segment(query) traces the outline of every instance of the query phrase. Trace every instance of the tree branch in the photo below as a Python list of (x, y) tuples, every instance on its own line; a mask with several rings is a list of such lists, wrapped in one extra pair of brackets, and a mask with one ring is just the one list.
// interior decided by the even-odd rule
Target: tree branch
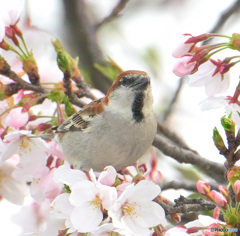
[(65, 93), (69, 98), (70, 102), (80, 107), (83, 107), (85, 104), (79, 100), (76, 94), (74, 94), (71, 88), (71, 73), (67, 71), (67, 72), (64, 73), (63, 84), (63, 85), (65, 89)]
[(91, 22), (90, 17), (88, 14), (89, 12), (85, 3), (84, 0), (79, 1), (73, 0), (63, 0), (65, 12), (65, 17), (67, 25), (68, 25), (67, 29), (69, 32), (65, 35), (67, 36), (66, 40), (70, 43), (71, 47), (69, 51), (79, 57), (80, 61), (80, 65), (87, 74), (93, 83), (94, 87), (105, 93), (111, 85), (110, 81), (96, 69), (94, 65), (97, 63), (103, 65), (105, 64), (102, 53), (98, 44), (96, 34), (95, 23)]
[[(191, 150), (184, 141), (175, 133), (169, 129), (167, 127), (165, 124), (159, 121), (158, 120), (157, 126), (159, 135), (160, 134), (162, 134), (174, 143), (181, 147), (185, 149)], [(192, 150), (194, 153), (195, 151)]]
[[(169, 181), (171, 182), (166, 182), (161, 185), (161, 189), (162, 191), (170, 189), (182, 189), (191, 191), (196, 192), (197, 192), (196, 183), (188, 182), (183, 182), (173, 181)], [(209, 183), (210, 186), (212, 190), (218, 190), (218, 184), (214, 183)]]
[(175, 105), (181, 93), (183, 85), (184, 85), (185, 78), (183, 77), (181, 78), (180, 78), (178, 86), (174, 94), (173, 95), (171, 100), (166, 111), (164, 112), (163, 117), (163, 121), (165, 122), (168, 118), (172, 112)]
[(118, 3), (109, 15), (106, 17), (100, 22), (96, 25), (96, 29), (100, 28), (100, 27), (106, 23), (111, 21), (115, 18), (119, 16), (119, 14), (125, 7), (129, 1), (130, 0), (120, 0)]
[(240, 8), (240, 0), (236, 0), (232, 5), (221, 14), (218, 20), (215, 25), (209, 32), (214, 33), (215, 33), (219, 32), (221, 28), (232, 15), (237, 12)]
[(205, 211), (214, 209), (217, 206), (211, 202), (207, 200), (201, 199), (203, 198), (192, 199), (188, 199), (182, 196), (179, 197), (181, 198), (173, 200), (175, 201), (175, 205), (168, 203), (167, 204), (162, 201), (158, 198), (154, 199), (155, 203), (156, 202), (163, 207), (167, 215), (171, 214), (182, 213), (186, 213), (200, 211)]
[(224, 166), (218, 163), (210, 161), (189, 150), (184, 149), (177, 146), (172, 143), (171, 143), (158, 135), (156, 135), (154, 141), (153, 140), (153, 145), (166, 155), (171, 157), (177, 161), (181, 163), (186, 163), (195, 165), (211, 177), (219, 182), (225, 183), (225, 170)]
[(5, 76), (16, 82), (19, 86), (18, 87), (18, 91), (21, 86), (21, 89), (31, 90), (38, 93), (46, 94), (48, 92), (40, 85), (34, 85), (30, 83), (27, 82), (20, 77), (13, 71), (11, 69), (9, 65), (4, 58), (1, 58), (0, 63), (0, 74)]

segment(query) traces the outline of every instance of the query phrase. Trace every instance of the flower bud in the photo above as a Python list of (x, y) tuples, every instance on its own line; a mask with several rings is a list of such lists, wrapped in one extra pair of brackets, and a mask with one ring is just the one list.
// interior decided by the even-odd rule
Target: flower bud
[(199, 180), (198, 181), (196, 185), (198, 192), (202, 194), (203, 195), (205, 195), (210, 192), (210, 187), (206, 182)]
[(237, 180), (239, 180), (240, 178), (240, 167), (235, 167), (233, 168), (228, 172), (227, 177), (228, 181), (232, 184)]
[(213, 140), (215, 145), (220, 152), (223, 153), (227, 151), (227, 149), (221, 136), (219, 132), (216, 127), (215, 127), (213, 131)]
[(214, 190), (212, 190), (211, 193), (212, 196), (216, 205), (225, 210), (229, 209), (228, 208), (228, 206), (226, 198), (220, 193)]
[(236, 50), (240, 51), (240, 34), (234, 33), (232, 36), (232, 37), (229, 43), (229, 47), (235, 50)]
[(37, 128), (38, 131), (44, 131), (50, 128), (51, 128), (51, 124), (42, 123), (38, 125)]
[(225, 197), (228, 203), (232, 202), (231, 201), (231, 200), (228, 189), (225, 187), (221, 185), (219, 185), (218, 188), (223, 196)]
[(230, 118), (228, 118), (224, 116), (223, 118), (222, 116), (221, 123), (222, 125), (225, 130), (225, 131), (229, 131), (229, 136), (230, 134), (235, 135), (235, 125), (234, 121)]
[(215, 207), (213, 211), (213, 218), (215, 219), (219, 219), (220, 211), (219, 207)]
[(235, 198), (237, 202), (240, 202), (240, 180), (239, 180), (235, 181), (235, 183), (233, 185), (233, 190), (235, 194)]
[(176, 214), (170, 214), (170, 218), (172, 222), (177, 224), (181, 222), (181, 215), (178, 213), (174, 213)]

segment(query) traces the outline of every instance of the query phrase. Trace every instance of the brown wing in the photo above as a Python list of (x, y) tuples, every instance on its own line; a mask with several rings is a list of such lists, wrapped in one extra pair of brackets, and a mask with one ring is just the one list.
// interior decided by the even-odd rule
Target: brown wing
[(76, 113), (70, 117), (65, 121), (58, 127), (56, 129), (56, 133), (61, 133), (71, 131), (80, 131), (84, 130), (88, 127), (90, 123), (92, 118), (97, 115), (103, 112), (104, 108), (102, 102), (101, 104), (101, 99), (94, 101), (91, 103), (85, 106), (84, 107), (84, 108)]

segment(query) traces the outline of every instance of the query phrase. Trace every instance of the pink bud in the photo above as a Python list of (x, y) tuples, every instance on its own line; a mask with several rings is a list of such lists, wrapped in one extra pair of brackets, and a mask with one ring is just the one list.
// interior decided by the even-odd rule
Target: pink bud
[(38, 131), (44, 131), (50, 128), (51, 126), (51, 124), (42, 123), (38, 125), (37, 128)]
[(233, 185), (233, 190), (235, 194), (235, 198), (237, 202), (240, 202), (240, 180), (239, 180), (235, 181), (235, 183)]
[(220, 211), (221, 210), (217, 207), (215, 207), (213, 213), (213, 218), (215, 219), (219, 219)]
[(229, 203), (231, 201), (228, 189), (225, 187), (221, 185), (218, 186), (218, 187), (221, 193), (226, 199), (228, 202)]
[(174, 65), (173, 71), (177, 76), (181, 77), (191, 74), (195, 69), (195, 67), (197, 63), (196, 61), (192, 62), (190, 62), (192, 58), (192, 56), (185, 56), (181, 58), (175, 66)]
[(228, 208), (228, 206), (226, 198), (220, 193), (214, 190), (212, 190), (211, 192), (211, 196), (212, 195), (215, 202), (217, 206), (221, 207), (222, 209), (227, 210)]
[(112, 166), (108, 166), (103, 169), (105, 170), (101, 172), (98, 178), (98, 180), (101, 184), (109, 186), (113, 186), (116, 180), (117, 174), (117, 173), (114, 167)]
[(184, 56), (191, 51), (191, 50), (194, 45), (193, 43), (182, 43), (172, 52), (172, 56), (176, 58), (180, 58)]
[(178, 213), (174, 213), (176, 214), (170, 214), (169, 216), (171, 220), (173, 223), (177, 223), (177, 224), (181, 222), (181, 215)]
[(210, 187), (206, 182), (199, 180), (196, 185), (198, 192), (202, 194), (203, 195), (205, 195), (210, 192)]

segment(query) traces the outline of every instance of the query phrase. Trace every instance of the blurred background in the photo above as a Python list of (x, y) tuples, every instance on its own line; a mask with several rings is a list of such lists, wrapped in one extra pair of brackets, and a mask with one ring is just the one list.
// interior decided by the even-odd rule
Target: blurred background
[[(201, 111), (199, 103), (206, 98), (204, 88), (193, 88), (187, 86), (187, 79), (181, 80), (172, 73), (172, 69), (177, 60), (172, 57), (172, 52), (181, 41), (182, 34), (187, 33), (194, 35), (210, 32), (214, 32), (229, 35), (238, 31), (240, 24), (239, 16), (240, 8), (240, 1), (232, 0), (203, 0), (199, 1), (189, 0), (121, 0), (117, 1), (109, 0), (28, 0), (25, 4), (25, 8), (21, 16), (20, 28), (26, 27), (26, 22), (36, 29), (45, 32), (47, 36), (29, 38), (29, 44), (33, 45), (33, 51), (41, 49), (37, 54), (52, 54), (50, 40), (59, 38), (65, 47), (74, 57), (78, 56), (80, 60), (79, 65), (86, 79), (91, 78), (93, 86), (105, 93), (111, 82), (97, 70), (94, 64), (105, 65), (108, 57), (112, 58), (123, 70), (144, 70), (151, 76), (154, 101), (154, 110), (159, 120), (164, 121), (166, 126), (180, 136), (190, 148), (197, 151), (200, 155), (222, 164), (224, 160), (219, 154), (212, 141), (212, 131), (215, 126), (220, 127), (220, 119), (224, 114), (224, 110)], [(3, 201), (0, 215), (1, 231), (10, 236), (19, 234), (20, 228), (11, 222), (11, 216), (20, 209), (6, 201)], [(181, 171), (174, 171), (180, 168), (188, 167), (188, 165), (179, 166), (168, 157), (164, 157), (160, 154), (159, 168), (165, 180), (183, 179)], [(231, 87), (226, 94), (232, 95), (239, 79), (238, 67), (232, 69)], [(163, 193), (173, 199), (179, 196), (179, 192), (172, 190)]]

